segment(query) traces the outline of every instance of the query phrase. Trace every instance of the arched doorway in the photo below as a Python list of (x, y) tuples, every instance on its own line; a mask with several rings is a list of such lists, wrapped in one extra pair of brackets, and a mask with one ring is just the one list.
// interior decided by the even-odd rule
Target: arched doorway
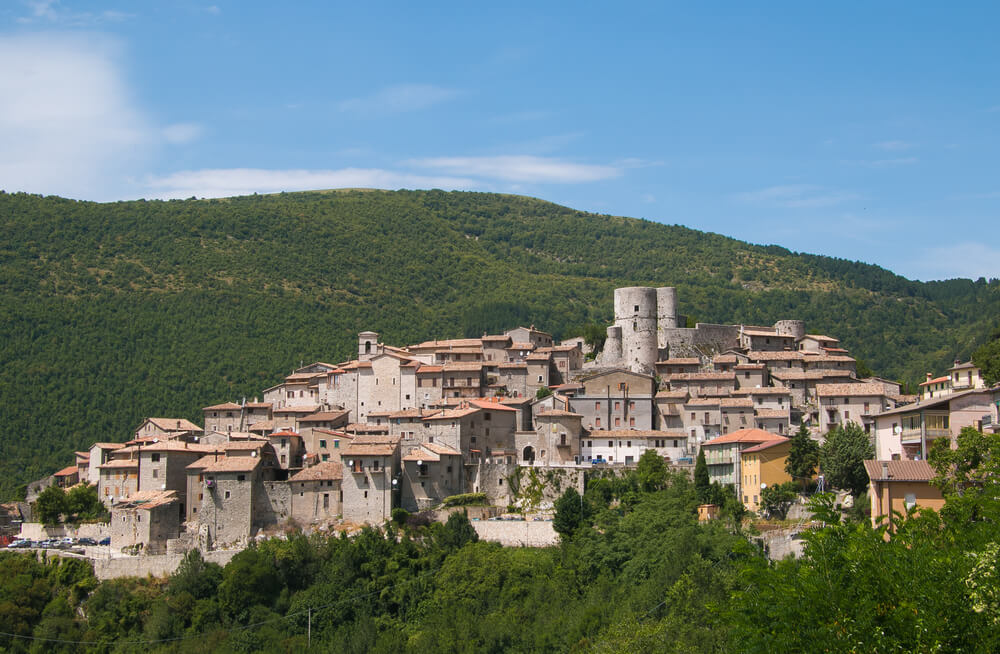
[(527, 445), (522, 452), (522, 460), (525, 462), (530, 463), (534, 461), (535, 457), (535, 453), (533, 447)]

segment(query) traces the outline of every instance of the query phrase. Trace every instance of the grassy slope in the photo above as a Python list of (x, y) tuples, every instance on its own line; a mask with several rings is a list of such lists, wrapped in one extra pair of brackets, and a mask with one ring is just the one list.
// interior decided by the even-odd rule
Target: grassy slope
[(958, 356), (967, 356), (992, 328), (1000, 310), (1000, 286), (964, 280), (933, 284), (914, 283), (876, 267), (751, 245), (713, 234), (632, 219), (586, 214), (529, 198), (473, 193), (352, 191), (258, 196), (225, 200), (96, 204), (24, 195), (0, 195), (0, 430), (0, 496), (68, 462), (69, 453), (96, 440), (119, 440), (146, 415), (167, 415), (200, 419), (200, 406), (257, 393), (301, 361), (340, 360), (350, 356), (357, 331), (372, 328), (393, 344), (501, 329), (529, 321), (562, 336), (588, 320), (610, 321), (612, 291), (617, 285), (677, 285), (682, 311), (702, 321), (768, 323), (781, 318), (804, 318), (810, 331), (834, 334), (881, 375), (912, 380)]

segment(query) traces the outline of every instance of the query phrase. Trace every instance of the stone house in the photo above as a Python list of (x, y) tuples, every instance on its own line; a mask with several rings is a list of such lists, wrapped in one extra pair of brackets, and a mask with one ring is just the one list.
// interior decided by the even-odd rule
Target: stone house
[(536, 345), (530, 342), (524, 342), (512, 341), (505, 349), (505, 353), (506, 361), (510, 362), (521, 363), (525, 362), (527, 356), (534, 352)]
[(338, 461), (343, 450), (348, 444), (354, 440), (355, 436), (340, 430), (310, 429), (304, 440), (304, 446), (308, 454), (316, 456), (317, 462)]
[(325, 523), (337, 519), (342, 510), (341, 497), (341, 483), (343, 475), (343, 466), (339, 459), (335, 461), (326, 461), (300, 471), (290, 478), (288, 482), (291, 495), (291, 516), (296, 520), (305, 524)]
[(583, 368), (583, 354), (582, 349), (575, 345), (562, 345), (547, 347), (541, 347), (536, 350), (537, 354), (550, 354), (549, 385), (561, 384), (569, 381), (571, 373)]
[(505, 332), (504, 336), (509, 337), (512, 342), (521, 343), (527, 342), (532, 344), (536, 348), (553, 346), (553, 339), (551, 334), (538, 330), (533, 325), (529, 327), (518, 327)]
[(156, 438), (164, 440), (181, 439), (196, 436), (202, 432), (202, 428), (185, 419), (167, 418), (146, 418), (134, 432), (134, 438), (138, 440), (149, 440)]
[(847, 422), (854, 422), (862, 426), (867, 433), (871, 433), (875, 416), (884, 411), (893, 408), (894, 404), (885, 394), (884, 387), (880, 384), (849, 383), (847, 384), (818, 384), (816, 390), (819, 406), (820, 430), (824, 435), (830, 430)]
[(135, 493), (137, 489), (139, 464), (137, 459), (131, 458), (114, 458), (98, 466), (100, 477), (98, 487), (98, 493), (101, 500), (106, 506), (110, 506), (126, 497)]
[(507, 362), (497, 365), (497, 383), (505, 388), (508, 396), (513, 397), (534, 397), (534, 393), (529, 395), (528, 376), (528, 367), (526, 363), (522, 362)]
[(413, 512), (429, 509), (441, 503), (444, 498), (465, 491), (463, 458), (461, 453), (450, 448), (434, 443), (425, 443), (411, 449), (401, 460), (402, 471), (401, 482), (401, 507), (408, 511)]
[(776, 370), (784, 369), (793, 370), (804, 370), (804, 365), (805, 356), (802, 352), (794, 351), (749, 351), (745, 354), (749, 362), (758, 363), (763, 363), (768, 366), (768, 369), (773, 375)]
[(709, 472), (710, 481), (734, 486), (737, 496), (742, 498), (743, 494), (742, 481), (740, 471), (740, 453), (744, 450), (770, 441), (781, 440), (782, 436), (754, 428), (733, 432), (701, 444), (705, 457)]
[(754, 410), (754, 426), (759, 429), (781, 435), (787, 434), (791, 433), (791, 421), (789, 409), (776, 409), (760, 408)]
[(317, 413), (320, 407), (315, 404), (310, 405), (301, 405), (274, 409), (272, 413), (273, 417), (273, 430), (289, 430), (296, 431), (300, 429), (299, 422), (301, 419)]
[(797, 349), (805, 352), (824, 353), (831, 350), (842, 351), (839, 346), (839, 341), (838, 339), (822, 335), (807, 334), (799, 339), (797, 345)]
[(475, 398), (483, 396), (482, 390), (485, 384), (482, 362), (463, 362), (461, 363), (447, 363), (442, 366), (442, 396), (449, 398)]
[(670, 390), (677, 391), (686, 391), (693, 397), (703, 397), (710, 396), (714, 397), (730, 395), (736, 388), (736, 372), (697, 372), (695, 373), (676, 373), (664, 378), (669, 384)]
[(444, 396), (443, 383), (444, 385), (443, 367), (435, 365), (421, 365), (416, 371), (416, 403), (419, 408), (425, 409), (440, 401)]
[(243, 430), (248, 430), (258, 423), (271, 421), (273, 420), (272, 409), (272, 404), (268, 402), (257, 402), (255, 397), (254, 401), (246, 403), (243, 408), (244, 412), (244, 425)]
[(531, 397), (535, 396), (540, 388), (548, 388), (552, 383), (550, 376), (552, 364), (552, 358), (550, 354), (546, 353), (533, 353), (525, 356), (526, 372), (526, 396)]
[(777, 352), (795, 350), (795, 337), (790, 334), (780, 334), (773, 329), (758, 329), (744, 328), (740, 330), (739, 342), (741, 348), (759, 352)]
[(812, 370), (830, 370), (845, 371), (854, 376), (856, 372), (856, 360), (850, 356), (844, 355), (804, 353), (803, 365), (803, 369), (807, 371)]
[(559, 466), (579, 464), (581, 460), (580, 443), (580, 435), (582, 431), (582, 415), (564, 410), (550, 409), (536, 412), (534, 421), (537, 428), (533, 431), (519, 432), (515, 433), (515, 445), (520, 463), (524, 465), (555, 465)]
[(674, 431), (686, 429), (682, 414), (684, 404), (689, 398), (687, 391), (659, 391), (655, 397), (655, 403), (657, 414), (657, 423), (660, 429)]
[(201, 529), (205, 530), (213, 546), (245, 542), (255, 533), (255, 520), (260, 502), (257, 496), (263, 492), (262, 462), (259, 456), (226, 456), (221, 458), (205, 457), (189, 468), (189, 475), (200, 479), (202, 501), (194, 517)]
[(701, 398), (693, 397), (684, 403), (681, 412), (681, 418), (684, 425), (683, 429), (689, 436), (690, 442), (699, 443), (712, 440), (722, 433), (722, 420), (720, 398), (714, 397)]
[(399, 487), (399, 473), (400, 455), (398, 443), (392, 442), (387, 436), (383, 439), (371, 437), (357, 439), (346, 447), (341, 455), (342, 467), (343, 519), (352, 523), (381, 525), (391, 517), (392, 508), (398, 506), (397, 491)]
[[(712, 369), (716, 372), (730, 372), (734, 370), (736, 366), (746, 362), (745, 357), (741, 356), (736, 353), (722, 353), (715, 355), (712, 359)], [(696, 372), (695, 369), (689, 372)]]
[(766, 365), (762, 363), (745, 363), (735, 365), (732, 370), (735, 374), (735, 387), (739, 389), (754, 388), (764, 387), (768, 385), (768, 374)]
[(99, 485), (101, 476), (100, 466), (108, 462), (111, 458), (111, 454), (115, 451), (125, 446), (121, 443), (96, 442), (89, 447), (89, 455), (88, 482), (93, 485)]
[(300, 433), (308, 429), (318, 428), (322, 429), (335, 430), (340, 429), (347, 425), (350, 421), (350, 412), (346, 410), (330, 410), (328, 411), (319, 411), (302, 417), (297, 420), (297, 427)]
[(175, 491), (149, 490), (134, 493), (111, 507), (110, 530), (111, 549), (118, 550), (127, 547), (141, 546), (144, 552), (152, 554), (165, 552), (168, 539), (178, 538), (180, 532), (181, 512), (178, 508), (179, 500)]
[(370, 412), (390, 412), (418, 407), (417, 377), (416, 373), (420, 365), (418, 360), (387, 351), (383, 352), (370, 358), (366, 363), (371, 364), (359, 368), (358, 379), (358, 395), (360, 399), (357, 417), (358, 422), (364, 422)]
[(724, 397), (718, 399), (721, 423), (721, 430), (723, 434), (741, 429), (754, 428), (754, 409), (752, 400), (747, 397), (728, 398)]
[(280, 469), (286, 471), (303, 467), (303, 461), (306, 451), (301, 434), (288, 430), (271, 432), (267, 437), (274, 451)]
[(483, 355), (483, 361), (489, 366), (494, 366), (506, 361), (506, 348), (510, 346), (513, 341), (509, 336), (503, 335), (484, 335), (481, 340), (481, 344)]
[(620, 369), (595, 374), (580, 379), (583, 389), (568, 399), (568, 410), (583, 416), (583, 427), (589, 431), (630, 428), (649, 430), (655, 428), (656, 414), (653, 401), (656, 391), (656, 383), (652, 376)]
[(701, 359), (697, 357), (679, 357), (657, 361), (654, 366), (657, 374), (662, 378), (666, 378), (671, 375), (689, 373), (696, 373), (701, 371)]
[(214, 431), (222, 433), (237, 431), (243, 431), (243, 407), (239, 404), (229, 402), (205, 407), (202, 410), (204, 414), (204, 432)]

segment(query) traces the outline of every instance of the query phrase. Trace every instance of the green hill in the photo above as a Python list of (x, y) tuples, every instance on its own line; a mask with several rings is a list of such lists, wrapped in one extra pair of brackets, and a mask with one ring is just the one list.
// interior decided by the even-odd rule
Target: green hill
[(200, 406), (257, 394), (301, 362), (343, 360), (352, 354), (358, 330), (373, 329), (395, 345), (493, 331), (531, 322), (559, 336), (572, 335), (584, 322), (610, 322), (612, 289), (625, 285), (677, 285), (682, 312), (701, 322), (769, 323), (782, 318), (803, 318), (809, 331), (833, 334), (879, 374), (912, 381), (969, 353), (992, 331), (1000, 313), (1000, 283), (964, 280), (927, 283), (909, 281), (879, 267), (745, 243), (714, 234), (634, 219), (588, 214), (523, 196), (433, 191), (346, 191), (255, 196), (219, 200), (141, 201), (100, 204), (21, 194), (0, 194), (0, 496), (11, 496), (17, 486), (70, 463), (71, 452), (97, 440), (121, 440), (147, 415), (200, 419)]

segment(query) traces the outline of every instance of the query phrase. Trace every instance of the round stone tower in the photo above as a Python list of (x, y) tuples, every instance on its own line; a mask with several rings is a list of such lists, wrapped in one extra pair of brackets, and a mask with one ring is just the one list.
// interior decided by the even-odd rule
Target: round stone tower
[(622, 331), (620, 327), (616, 325), (610, 325), (606, 331), (606, 340), (601, 355), (601, 361), (602, 365), (611, 366), (616, 366), (621, 365), (622, 359)]
[(805, 323), (800, 320), (782, 320), (775, 323), (774, 327), (777, 334), (783, 336), (791, 336), (798, 340), (805, 336)]
[(614, 290), (615, 324), (621, 328), (622, 338), (622, 353), (623, 365), (633, 371), (648, 374), (654, 374), (658, 352), (657, 309), (657, 289), (649, 287), (627, 287)]
[(661, 287), (656, 289), (657, 299), (657, 334), (658, 348), (666, 351), (669, 347), (669, 339), (666, 330), (678, 327), (677, 302), (676, 288), (672, 287)]

